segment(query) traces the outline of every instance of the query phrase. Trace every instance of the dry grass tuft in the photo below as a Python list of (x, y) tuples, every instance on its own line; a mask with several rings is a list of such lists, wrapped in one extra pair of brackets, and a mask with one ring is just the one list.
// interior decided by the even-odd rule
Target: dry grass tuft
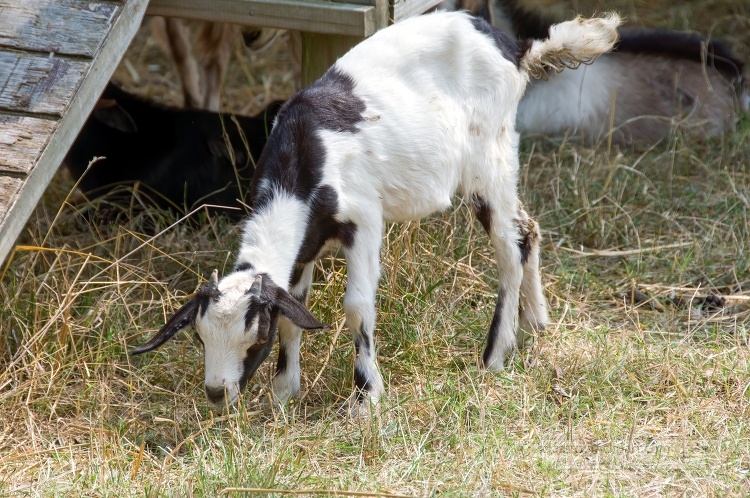
[[(131, 358), (127, 351), (153, 333), (215, 267), (223, 273), (232, 263), (239, 227), (201, 211), (191, 214), (192, 224), (159, 211), (133, 212), (131, 219), (95, 225), (80, 213), (101, 208), (68, 200), (73, 184), (62, 172), (39, 205), (0, 278), (0, 408), (0, 495), (82, 495), (159, 496), (328, 494), (415, 495), (744, 496), (750, 492), (750, 316), (749, 121), (735, 133), (721, 142), (689, 144), (676, 132), (669, 142), (643, 152), (591, 149), (556, 143), (524, 142), (523, 197), (544, 230), (543, 271), (553, 322), (502, 374), (483, 374), (477, 366), (494, 303), (495, 273), (488, 239), (463, 206), (426, 221), (387, 226), (379, 300), (378, 359), (389, 391), (375, 418), (354, 422), (341, 416), (338, 408), (352, 389), (352, 342), (342, 320), (345, 268), (331, 257), (319, 264), (312, 296), (313, 310), (334, 328), (304, 336), (302, 397), (281, 411), (266, 404), (270, 361), (249, 385), (239, 408), (225, 414), (211, 413), (203, 396), (201, 351), (186, 333), (154, 354)], [(749, 11), (731, 2), (628, 2), (621, 2), (630, 20), (660, 20), (664, 26), (712, 29), (748, 45)], [(260, 75), (284, 46), (236, 66), (226, 97), (232, 110), (255, 112), (245, 107), (283, 96), (285, 72)], [(128, 73), (138, 74), (143, 92), (177, 100), (176, 86), (151, 67), (159, 54), (140, 38), (119, 74), (129, 86)], [(603, 10), (604, 5), (582, 1), (573, 8)], [(705, 296), (723, 296), (724, 307)]]

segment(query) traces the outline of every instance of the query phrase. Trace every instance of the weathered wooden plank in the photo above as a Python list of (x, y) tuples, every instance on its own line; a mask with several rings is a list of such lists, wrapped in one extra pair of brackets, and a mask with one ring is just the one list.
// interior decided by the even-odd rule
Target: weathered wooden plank
[(0, 109), (24, 112), (51, 114), (60, 116), (70, 101), (79, 83), (89, 66), (88, 62), (67, 60), (54, 57), (49, 57), (21, 52), (0, 51)]
[(390, 15), (394, 22), (398, 22), (404, 19), (421, 14), (439, 5), (442, 0), (390, 0), (391, 4)]
[(0, 46), (25, 50), (91, 57), (97, 52), (114, 17), (121, 7), (117, 5), (84, 0), (0, 0)]
[[(7, 172), (19, 175), (29, 173), (58, 123), (58, 121), (24, 116), (0, 114), (0, 174)], [(0, 204), (8, 197), (0, 197)]]
[[(77, 90), (63, 116), (36, 164), (32, 168), (10, 205), (2, 209), (10, 209), (0, 223), (0, 265), (5, 260), (15, 241), (86, 119), (137, 31), (147, 7), (148, 0), (128, 0), (112, 23), (111, 28), (94, 59), (88, 66), (88, 71), (82, 81), (71, 82), (71, 86)], [(0, 85), (0, 95), (6, 91)]]
[(15, 177), (11, 177), (0, 174), (0, 201), (0, 227), (7, 217), (10, 206), (14, 203), (23, 184), (23, 179)]
[(376, 26), (376, 9), (371, 5), (362, 5), (333, 2), (326, 0), (151, 0), (147, 14), (221, 22), (226, 22), (243, 25), (297, 30), (320, 33), (367, 37), (374, 33), (380, 26)]

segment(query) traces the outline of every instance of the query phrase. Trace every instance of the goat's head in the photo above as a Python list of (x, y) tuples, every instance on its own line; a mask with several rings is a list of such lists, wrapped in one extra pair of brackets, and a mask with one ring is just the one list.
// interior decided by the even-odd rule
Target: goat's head
[(218, 273), (215, 269), (208, 283), (202, 286), (194, 297), (175, 313), (158, 333), (147, 343), (133, 350), (133, 354), (139, 354), (156, 349), (182, 329), (193, 327), (199, 340), (204, 345), (205, 365), (205, 388), (208, 399), (217, 405), (233, 404), (241, 391), (260, 365), (268, 356), (273, 346), (279, 313), (303, 329), (317, 329), (326, 327), (286, 291), (275, 284), (266, 274), (256, 274), (251, 270), (234, 272), (218, 282)]

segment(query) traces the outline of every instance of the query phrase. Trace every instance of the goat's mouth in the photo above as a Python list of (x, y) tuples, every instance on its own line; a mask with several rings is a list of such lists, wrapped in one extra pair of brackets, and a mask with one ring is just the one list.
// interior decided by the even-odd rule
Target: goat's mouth
[(235, 385), (235, 390), (225, 386), (217, 387), (213, 387), (206, 385), (205, 388), (207, 398), (215, 408), (222, 408), (234, 405), (239, 396), (241, 389)]

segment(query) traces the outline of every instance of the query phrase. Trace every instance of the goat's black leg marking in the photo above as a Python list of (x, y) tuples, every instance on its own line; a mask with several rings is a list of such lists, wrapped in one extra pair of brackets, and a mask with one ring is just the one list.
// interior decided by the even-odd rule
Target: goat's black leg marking
[(361, 402), (365, 399), (369, 392), (371, 388), (371, 383), (369, 378), (359, 367), (355, 367), (354, 373), (355, 391), (356, 401)]
[(491, 207), (484, 198), (476, 194), (472, 194), (472, 202), (477, 218), (480, 222), (487, 233), (489, 234), (491, 230), (492, 215), (492, 211)]
[[(359, 329), (359, 331), (354, 340), (356, 358), (357, 356), (358, 360), (362, 354), (367, 358), (373, 358), (373, 338), (371, 333), (365, 330), (363, 323)], [(356, 401), (362, 401), (370, 392), (372, 385), (371, 379), (363, 369), (355, 362), (354, 377)]]
[(275, 375), (279, 375), (284, 373), (287, 368), (287, 357), (286, 348), (280, 346), (279, 349)]
[(489, 366), (495, 349), (497, 344), (498, 334), (499, 334), (502, 321), (502, 317), (505, 295), (504, 289), (500, 289), (498, 293), (493, 319), (488, 333), (486, 345), (483, 355), (483, 363), (485, 367)]
[[(369, 223), (364, 225), (368, 229), (358, 229), (351, 244), (345, 247), (347, 267), (347, 288), (344, 303), (346, 322), (352, 336), (356, 352), (354, 367), (355, 395), (352, 399), (362, 403), (366, 398), (376, 404), (383, 391), (383, 382), (377, 366), (374, 339), (376, 317), (375, 298), (380, 271), (379, 254), (382, 232), (382, 213), (368, 213), (362, 214), (369, 219)], [(355, 412), (357, 407), (352, 407)]]

